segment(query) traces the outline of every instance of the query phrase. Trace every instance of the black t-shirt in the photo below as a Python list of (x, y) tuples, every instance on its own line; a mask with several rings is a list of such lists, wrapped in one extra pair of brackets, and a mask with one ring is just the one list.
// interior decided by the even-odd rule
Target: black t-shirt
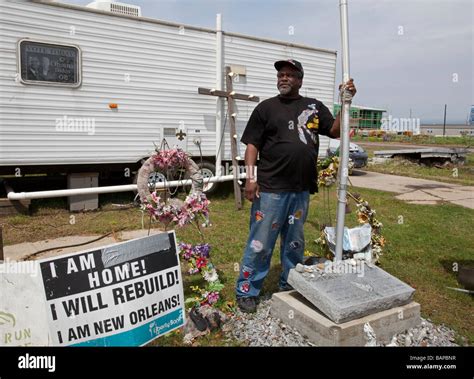
[(259, 159), (257, 173), (257, 182), (262, 192), (295, 192), (308, 190), (312, 193), (317, 192), (317, 170), (316, 166), (319, 143), (318, 134), (329, 135), (334, 119), (327, 107), (321, 102), (313, 98), (299, 97), (295, 99), (287, 99), (277, 96), (260, 103), (254, 110), (247, 124), (241, 140), (245, 144), (252, 144), (256, 146), (259, 152)]

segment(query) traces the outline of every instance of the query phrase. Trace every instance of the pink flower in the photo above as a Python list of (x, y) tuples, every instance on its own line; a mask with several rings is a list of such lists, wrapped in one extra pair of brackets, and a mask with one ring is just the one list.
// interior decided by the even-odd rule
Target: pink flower
[(156, 204), (160, 203), (161, 199), (158, 195), (157, 197), (157, 193), (156, 191), (152, 193), (150, 194), (152, 195), (150, 195), (154, 203)]
[(201, 193), (200, 194), (194, 193), (190, 195), (185, 199), (185, 207), (187, 211), (193, 214), (202, 214), (203, 216), (207, 216), (209, 212), (208, 207), (210, 203), (205, 194)]
[(170, 150), (163, 150), (154, 155), (154, 163), (156, 167), (163, 171), (173, 170), (186, 167), (188, 160), (188, 156), (183, 150), (179, 149), (174, 149)]
[(211, 305), (215, 303), (219, 300), (219, 293), (217, 292), (209, 292), (207, 296), (207, 302)]
[(193, 247), (191, 244), (180, 243), (178, 247), (179, 247), (179, 250), (185, 260), (188, 260), (192, 258), (194, 254)]
[(177, 216), (178, 225), (180, 226), (184, 226), (184, 225), (189, 223), (193, 218), (193, 215), (191, 214), (186, 210), (181, 209), (178, 213)]

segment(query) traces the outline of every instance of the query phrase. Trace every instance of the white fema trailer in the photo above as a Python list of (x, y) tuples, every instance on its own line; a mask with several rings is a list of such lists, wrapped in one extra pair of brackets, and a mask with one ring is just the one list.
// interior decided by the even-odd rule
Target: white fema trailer
[[(204, 163), (204, 176), (226, 174), (220, 168), (231, 162), (231, 147), (226, 99), (198, 94), (198, 87), (225, 90), (225, 67), (230, 66), (234, 74), (233, 89), (239, 93), (257, 96), (262, 100), (276, 95), (276, 74), (273, 63), (277, 60), (293, 57), (302, 62), (306, 72), (301, 95), (318, 98), (332, 110), (335, 82), (336, 52), (327, 50), (222, 31), (219, 14), (216, 30), (190, 26), (147, 18), (137, 6), (107, 1), (97, 1), (85, 7), (40, 0), (2, 0), (0, 4), (0, 82), (0, 175), (26, 175), (36, 173), (70, 173), (91, 172), (107, 175), (114, 171), (131, 179), (141, 164), (165, 138), (169, 146), (181, 146), (199, 164)], [(237, 137), (239, 140), (256, 102), (235, 100)], [(321, 139), (320, 156), (325, 155), (330, 140), (325, 136)], [(245, 146), (239, 143), (237, 147), (238, 158), (243, 157)]]

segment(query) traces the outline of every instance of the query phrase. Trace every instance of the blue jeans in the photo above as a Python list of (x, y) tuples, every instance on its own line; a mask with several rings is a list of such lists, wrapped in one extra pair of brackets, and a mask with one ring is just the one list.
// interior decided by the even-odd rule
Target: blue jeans
[(258, 296), (262, 287), (263, 282), (269, 271), (273, 250), (279, 234), (281, 234), (281, 256), (282, 272), (279, 282), (280, 289), (288, 286), (287, 281), (289, 270), (295, 267), (297, 263), (302, 263), (304, 255), (304, 235), (303, 226), (307, 216), (309, 203), (309, 191), (302, 192), (260, 193), (260, 197), (255, 199), (252, 204), (250, 219), (250, 232), (243, 258), (240, 267), (240, 272), (236, 287), (236, 297), (243, 297)]

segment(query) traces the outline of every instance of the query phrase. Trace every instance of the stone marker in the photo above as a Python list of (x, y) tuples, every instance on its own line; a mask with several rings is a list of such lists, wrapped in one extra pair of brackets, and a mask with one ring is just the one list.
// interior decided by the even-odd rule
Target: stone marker
[(415, 290), (406, 284), (379, 268), (361, 261), (345, 260), (335, 264), (328, 261), (323, 270), (315, 266), (305, 266), (304, 272), (299, 272), (294, 269), (290, 270), (288, 283), (314, 305), (318, 309), (331, 320), (338, 324), (363, 317), (371, 314), (407, 304), (411, 301)]
[[(286, 324), (296, 329), (304, 337), (317, 346), (353, 346), (388, 345), (396, 334), (401, 333), (420, 324), (420, 304), (413, 302), (402, 306), (379, 312), (347, 322), (336, 324), (321, 313), (308, 301), (302, 295), (295, 291), (273, 293), (270, 311), (273, 317), (280, 319)], [(367, 329), (372, 330), (372, 340), (368, 339)]]

